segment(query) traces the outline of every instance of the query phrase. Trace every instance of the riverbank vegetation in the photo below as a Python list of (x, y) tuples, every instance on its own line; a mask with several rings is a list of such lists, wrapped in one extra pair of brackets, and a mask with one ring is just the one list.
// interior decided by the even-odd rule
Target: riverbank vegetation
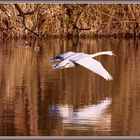
[(51, 37), (71, 37), (75, 36), (80, 37), (106, 37), (110, 36), (115, 37), (123, 37), (125, 38), (140, 37), (139, 27), (140, 19), (140, 4), (0, 4), (0, 37), (5, 39), (10, 38), (17, 38), (38, 37), (42, 38)]

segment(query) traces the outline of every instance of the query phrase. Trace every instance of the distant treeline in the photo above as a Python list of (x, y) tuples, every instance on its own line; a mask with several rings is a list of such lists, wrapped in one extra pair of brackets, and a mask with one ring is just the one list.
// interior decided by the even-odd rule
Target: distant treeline
[(140, 21), (140, 4), (0, 4), (0, 38), (16, 38), (39, 37), (43, 37), (41, 38), (50, 37), (107, 37), (122, 37), (127, 38), (140, 37), (140, 29), (139, 25)]

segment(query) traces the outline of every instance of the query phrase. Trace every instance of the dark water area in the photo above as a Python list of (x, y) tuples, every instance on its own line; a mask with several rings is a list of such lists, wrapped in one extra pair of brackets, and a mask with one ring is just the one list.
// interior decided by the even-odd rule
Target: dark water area
[[(46, 40), (14, 40), (0, 41), (0, 135), (4, 136), (82, 136), (140, 136), (140, 71), (140, 40), (104, 39), (75, 39), (71, 40), (61, 39), (48, 39)], [(96, 60), (100, 61), (106, 69), (113, 77), (113, 81), (107, 81), (81, 66), (73, 68), (57, 70), (53, 70), (49, 60), (58, 54), (70, 51), (78, 52), (82, 52), (90, 54), (102, 51), (108, 51), (112, 50), (117, 56), (100, 56), (96, 57)]]

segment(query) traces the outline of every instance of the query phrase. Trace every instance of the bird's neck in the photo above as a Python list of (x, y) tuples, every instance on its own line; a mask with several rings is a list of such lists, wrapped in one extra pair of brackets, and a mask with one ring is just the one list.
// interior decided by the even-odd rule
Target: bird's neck
[[(90, 55), (92, 58), (100, 55), (109, 55), (107, 51), (103, 51), (105, 52), (100, 52), (93, 54)], [(109, 51), (109, 53), (110, 53), (110, 52)]]

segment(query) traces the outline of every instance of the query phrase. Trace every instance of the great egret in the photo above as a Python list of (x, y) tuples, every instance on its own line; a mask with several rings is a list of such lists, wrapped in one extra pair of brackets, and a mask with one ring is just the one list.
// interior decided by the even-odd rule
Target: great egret
[(58, 55), (51, 59), (50, 62), (57, 62), (61, 61), (60, 63), (56, 64), (53, 65), (53, 68), (56, 69), (69, 68), (77, 66), (75, 65), (80, 65), (84, 67), (101, 76), (105, 79), (107, 80), (111, 80), (113, 79), (111, 75), (107, 72), (100, 62), (94, 59), (91, 58), (93, 58), (100, 55), (113, 55), (115, 54), (111, 51), (103, 51), (105, 52), (100, 52), (93, 54), (78, 53), (74, 52), (69, 52)]

